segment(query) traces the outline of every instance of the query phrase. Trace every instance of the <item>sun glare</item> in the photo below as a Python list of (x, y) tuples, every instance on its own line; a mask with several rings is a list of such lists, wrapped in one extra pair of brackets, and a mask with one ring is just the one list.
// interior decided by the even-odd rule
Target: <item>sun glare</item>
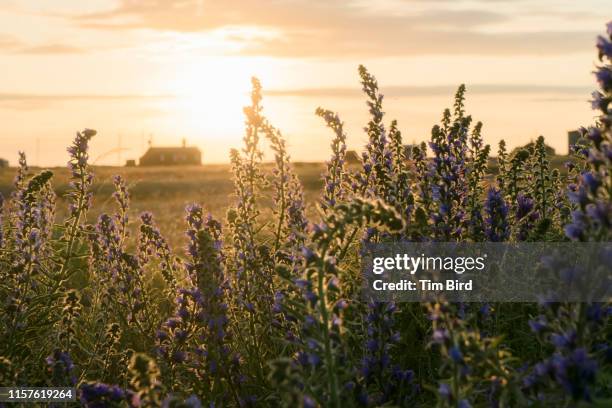
[[(183, 122), (181, 127), (190, 131), (198, 138), (208, 138), (221, 136), (230, 132), (234, 135), (241, 135), (244, 121), (242, 108), (249, 103), (252, 76), (257, 76), (261, 73), (270, 76), (271, 69), (265, 62), (247, 58), (237, 57), (228, 58), (220, 57), (197, 61), (177, 69), (177, 75), (167, 88), (175, 97), (167, 109), (180, 118)], [(210, 131), (215, 134), (209, 136)]]

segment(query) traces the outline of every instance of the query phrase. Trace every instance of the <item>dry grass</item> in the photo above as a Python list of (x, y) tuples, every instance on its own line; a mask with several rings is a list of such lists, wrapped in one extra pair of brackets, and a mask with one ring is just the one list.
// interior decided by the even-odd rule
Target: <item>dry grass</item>
[[(174, 249), (184, 245), (184, 208), (190, 203), (200, 203), (217, 218), (223, 219), (228, 208), (233, 202), (233, 186), (229, 165), (205, 165), (190, 167), (94, 167), (94, 209), (88, 216), (90, 222), (94, 222), (102, 212), (114, 212), (113, 190), (112, 177), (117, 174), (123, 176), (129, 185), (131, 197), (131, 207), (130, 211), (132, 230), (137, 228), (138, 215), (144, 211), (152, 212), (162, 232)], [(319, 195), (322, 184), (321, 175), (324, 171), (324, 165), (316, 163), (296, 163), (295, 169), (304, 186), (309, 215), (316, 217), (315, 203)], [(58, 221), (66, 214), (66, 203), (62, 198), (69, 187), (69, 173), (67, 168), (51, 168), (54, 173), (53, 184), (58, 195)], [(0, 191), (6, 197), (11, 191), (15, 168), (0, 170)], [(265, 208), (271, 205), (271, 191), (265, 191), (262, 200)], [(264, 169), (268, 174), (272, 166), (265, 165)], [(35, 173), (40, 169), (33, 168), (30, 172)], [(264, 211), (262, 219), (268, 216)]]
[[(89, 213), (89, 221), (93, 223), (102, 212), (112, 213), (114, 209), (112, 177), (117, 174), (123, 176), (129, 185), (131, 196), (131, 209), (130, 213), (132, 229), (137, 228), (138, 215), (144, 211), (152, 212), (162, 232), (174, 249), (184, 245), (184, 210), (187, 204), (198, 202), (219, 219), (224, 219), (226, 210), (233, 202), (233, 185), (229, 165), (205, 165), (189, 167), (95, 167), (94, 200), (94, 211)], [(308, 215), (312, 221), (317, 219), (315, 204), (320, 194), (322, 183), (321, 175), (326, 171), (323, 163), (295, 163), (294, 168), (304, 187)], [(69, 173), (67, 169), (59, 167), (52, 169), (54, 176), (53, 184), (58, 195), (58, 221), (65, 215), (66, 204), (62, 198), (69, 187)], [(15, 169), (0, 169), (0, 192), (5, 196), (10, 195)], [(262, 198), (263, 208), (272, 208), (271, 191), (267, 190)], [(551, 158), (552, 167), (561, 168), (567, 157), (557, 156)], [(496, 172), (495, 160), (491, 160), (490, 166), (493, 173)], [(270, 174), (272, 164), (264, 165), (265, 172)], [(40, 169), (32, 168), (30, 172), (35, 173)], [(262, 219), (268, 217), (264, 209)]]

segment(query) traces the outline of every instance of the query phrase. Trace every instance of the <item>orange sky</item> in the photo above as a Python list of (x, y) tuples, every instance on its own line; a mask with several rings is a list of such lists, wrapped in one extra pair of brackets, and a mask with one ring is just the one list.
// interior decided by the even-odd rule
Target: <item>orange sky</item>
[(91, 146), (96, 164), (113, 164), (141, 155), (150, 137), (155, 145), (178, 145), (183, 137), (204, 150), (204, 162), (226, 162), (229, 148), (239, 146), (243, 129), (242, 106), (247, 102), (250, 75), (258, 75), (264, 85), (266, 115), (285, 133), (294, 160), (316, 161), (328, 158), (330, 133), (313, 112), (319, 105), (339, 112), (347, 125), (350, 148), (359, 148), (367, 139), (362, 129), (367, 120), (367, 109), (359, 90), (357, 66), (363, 62), (378, 79), (384, 94), (388, 121), (397, 117), (407, 142), (427, 140), (431, 127), (451, 103), (454, 90), (461, 82), (468, 86), (468, 112), (484, 123), (485, 142), (495, 144), (503, 137), (512, 147), (543, 134), (558, 151), (565, 151), (567, 130), (592, 122), (593, 115), (587, 102), (594, 83), (591, 73), (595, 63), (594, 39), (610, 18), (608, 1), (494, 0), (257, 0), (86, 0), (0, 0), (0, 155), (14, 164), (17, 150), (25, 150), (32, 164), (57, 165), (66, 162), (65, 148), (76, 130), (86, 127), (97, 129), (100, 133)]

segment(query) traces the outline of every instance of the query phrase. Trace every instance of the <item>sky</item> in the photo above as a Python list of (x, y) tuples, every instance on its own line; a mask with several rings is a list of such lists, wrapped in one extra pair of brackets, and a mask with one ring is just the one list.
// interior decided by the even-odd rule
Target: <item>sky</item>
[(0, 0), (0, 156), (15, 164), (18, 150), (26, 151), (30, 164), (44, 166), (64, 165), (67, 160), (66, 148), (77, 130), (90, 127), (100, 132), (92, 142), (91, 155), (94, 164), (115, 165), (140, 157), (150, 143), (154, 146), (180, 145), (182, 139), (202, 149), (204, 163), (227, 163), (230, 148), (240, 147), (245, 125), (241, 108), (248, 103), (251, 75), (260, 78), (264, 89), (264, 114), (285, 134), (293, 161), (321, 161), (329, 158), (332, 134), (313, 112), (319, 106), (338, 112), (346, 126), (349, 149), (360, 149), (366, 141), (367, 108), (360, 87), (357, 66), (362, 63), (378, 78), (388, 122), (397, 118), (406, 143), (428, 140), (432, 126), (440, 120), (443, 110), (452, 105), (455, 89), (464, 82), (467, 87), (467, 112), (483, 124), (484, 141), (495, 146), (503, 138), (511, 148), (528, 142), (542, 134), (559, 153), (567, 152), (567, 131), (592, 123), (594, 116), (588, 101), (595, 86), (592, 72), (596, 64), (595, 39), (612, 15), (608, 0), (274, 0)]

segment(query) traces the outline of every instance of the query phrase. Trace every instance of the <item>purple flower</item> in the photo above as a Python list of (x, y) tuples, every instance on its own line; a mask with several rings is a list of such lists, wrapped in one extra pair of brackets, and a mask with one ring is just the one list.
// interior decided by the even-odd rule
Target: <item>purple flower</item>
[(590, 192), (594, 195), (597, 193), (597, 189), (601, 186), (601, 180), (591, 172), (586, 172), (582, 174), (582, 180), (584, 184), (588, 187)]
[(566, 236), (571, 239), (574, 240), (579, 240), (583, 237), (584, 231), (583, 227), (580, 225), (573, 223), (574, 224), (569, 224), (564, 227), (564, 231)]
[(52, 385), (56, 386), (75, 385), (76, 383), (76, 378), (73, 372), (75, 367), (69, 354), (58, 349), (56, 349), (51, 355), (46, 358), (46, 362), (50, 375), (50, 380)]
[(546, 328), (547, 328), (547, 322), (545, 318), (541, 316), (537, 319), (533, 320), (529, 320), (529, 325), (531, 329), (534, 333), (539, 333)]
[(316, 259), (316, 255), (311, 249), (307, 247), (303, 247), (302, 250), (302, 254), (306, 260), (307, 262), (311, 262), (315, 260)]
[(185, 352), (181, 351), (176, 351), (172, 354), (171, 358), (174, 362), (179, 363), (183, 363), (186, 359), (187, 356)]
[(573, 329), (569, 331), (561, 334), (553, 333), (550, 338), (553, 345), (558, 349), (571, 348), (575, 345), (576, 337), (576, 333)]
[(472, 407), (468, 400), (464, 399), (460, 401), (459, 400), (458, 408), (470, 408)]
[(434, 343), (442, 345), (443, 344), (450, 338), (448, 331), (449, 330), (437, 328), (434, 332), (432, 337)]
[(345, 165), (346, 149), (346, 135), (343, 129), (343, 124), (338, 115), (330, 111), (318, 108), (316, 114), (324, 119), (328, 127), (334, 131), (335, 136), (331, 143), (332, 153), (331, 159), (327, 163), (327, 171), (324, 177), (325, 185), (322, 200), (322, 204), (323, 208), (332, 208), (336, 203), (345, 199), (347, 193), (345, 184), (347, 180)]
[(612, 90), (612, 72), (609, 68), (605, 67), (600, 67), (595, 73), (599, 86), (606, 92)]
[(317, 405), (314, 400), (310, 397), (305, 395), (303, 398), (303, 408), (316, 408), (317, 406)]
[(463, 356), (459, 348), (455, 346), (454, 346), (449, 349), (449, 355), (451, 358), (455, 363), (459, 363), (463, 361)]
[(521, 219), (528, 215), (532, 210), (534, 206), (534, 200), (520, 192), (517, 196), (517, 205), (516, 218)]
[(599, 53), (599, 57), (601, 60), (604, 56), (605, 57), (612, 60), (612, 43), (607, 39), (602, 36), (598, 36), (597, 41), (597, 46)]
[(508, 208), (499, 189), (491, 188), (488, 191), (485, 203), (485, 211), (487, 215), (485, 220), (486, 224), (485, 229), (487, 238), (492, 242), (498, 242), (505, 241), (508, 237), (510, 232), (507, 218), (508, 214)]
[(450, 401), (452, 398), (452, 391), (450, 387), (447, 383), (442, 383), (439, 385), (438, 392), (441, 398), (446, 401)]
[(610, 222), (612, 218), (612, 204), (605, 202), (598, 202), (586, 205), (586, 214), (590, 219), (604, 228), (610, 228)]
[(104, 408), (110, 405), (118, 404), (126, 400), (126, 393), (123, 389), (116, 385), (110, 385), (102, 383), (85, 383), (79, 388), (80, 394), (80, 401), (86, 408)]

